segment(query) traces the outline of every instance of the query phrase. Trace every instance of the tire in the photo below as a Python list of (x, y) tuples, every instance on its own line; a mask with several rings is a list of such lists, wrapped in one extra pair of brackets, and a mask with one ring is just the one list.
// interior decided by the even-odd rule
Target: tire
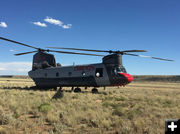
[(97, 88), (93, 88), (92, 91), (92, 93), (97, 94), (98, 93), (98, 89)]
[(81, 92), (81, 89), (80, 88), (76, 88), (75, 87), (74, 92), (77, 93)]

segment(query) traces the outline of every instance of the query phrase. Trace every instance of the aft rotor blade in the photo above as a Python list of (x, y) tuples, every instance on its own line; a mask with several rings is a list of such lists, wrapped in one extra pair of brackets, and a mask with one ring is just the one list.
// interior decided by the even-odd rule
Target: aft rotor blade
[(168, 61), (175, 61), (173, 60), (167, 59), (155, 57), (142, 55), (131, 54), (129, 53), (123, 53), (126, 55), (136, 56), (145, 58), (149, 58), (161, 60)]
[(28, 47), (36, 49), (40, 49), (33, 46), (28, 45), (23, 43), (12, 40), (6, 38), (0, 37), (1, 40), (3, 40), (11, 42), (22, 45)]
[(68, 54), (73, 54), (84, 55), (97, 56), (106, 56), (104, 55), (93, 54), (83, 53), (71, 52), (61, 51), (49, 50), (51, 52), (63, 53)]
[(31, 52), (27, 52), (14, 54), (15, 55), (17, 56), (26, 54), (38, 52), (39, 51), (29, 51)]
[(57, 47), (46, 47), (49, 48), (60, 49), (73, 50), (87, 51), (98, 52), (110, 52), (105, 50), (101, 50), (87, 49), (83, 49), (75, 48), (71, 48)]

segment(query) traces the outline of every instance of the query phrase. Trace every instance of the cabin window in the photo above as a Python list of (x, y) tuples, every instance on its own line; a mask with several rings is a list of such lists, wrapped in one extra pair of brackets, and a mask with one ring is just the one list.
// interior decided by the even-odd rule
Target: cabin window
[(72, 72), (68, 72), (68, 76), (71, 76), (72, 74)]
[(87, 74), (84, 72), (82, 72), (82, 76), (85, 76)]
[(59, 73), (57, 71), (56, 76), (57, 77), (59, 77)]
[(95, 75), (97, 77), (103, 77), (103, 68), (96, 68)]

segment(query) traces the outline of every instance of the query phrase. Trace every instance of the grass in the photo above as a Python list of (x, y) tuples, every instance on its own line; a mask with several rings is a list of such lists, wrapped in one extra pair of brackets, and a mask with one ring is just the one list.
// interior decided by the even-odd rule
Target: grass
[(39, 111), (43, 113), (47, 113), (50, 112), (51, 108), (52, 109), (51, 105), (47, 103), (42, 103), (44, 104), (41, 104), (38, 108)]
[(92, 94), (89, 90), (85, 90), (81, 93), (70, 92), (71, 88), (64, 88), (63, 97), (58, 99), (52, 99), (56, 91), (44, 91), (36, 90), (38, 91), (29, 90), (29, 87), (34, 85), (32, 81), (28, 78), (23, 81), (25, 79), (19, 78), (18, 79), (12, 78), (0, 78), (0, 134), (25, 134), (47, 134), (47, 133), (51, 134), (90, 133), (96, 134), (103, 133), (134, 134), (146, 133), (149, 134), (164, 133), (164, 123), (165, 119), (174, 118), (180, 118), (180, 106), (179, 102), (180, 94), (180, 83), (158, 82), (135, 82), (130, 84), (125, 87), (118, 88), (116, 87), (109, 87), (104, 92), (103, 88), (99, 88), (100, 94)]

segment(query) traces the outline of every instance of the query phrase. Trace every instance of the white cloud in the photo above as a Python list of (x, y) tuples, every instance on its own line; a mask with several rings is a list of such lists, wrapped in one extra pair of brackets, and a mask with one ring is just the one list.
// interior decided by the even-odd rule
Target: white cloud
[(68, 24), (66, 25), (62, 25), (62, 28), (67, 29), (71, 28), (72, 26), (72, 24)]
[(0, 71), (2, 71), (6, 70), (6, 68), (0, 68)]
[(20, 72), (26, 72), (31, 71), (26, 69), (27, 68), (18, 68), (17, 71)]
[(7, 24), (4, 22), (0, 22), (0, 27), (7, 28)]
[(30, 71), (32, 67), (32, 63), (30, 62), (0, 62), (0, 75), (18, 75), (18, 74), (22, 75), (26, 74), (27, 76), (28, 71)]
[[(48, 16), (43, 20), (46, 22), (51, 24), (56, 25), (63, 28), (64, 29), (70, 29), (72, 26), (72, 24), (64, 24), (61, 20), (55, 19), (51, 17), (48, 17)], [(46, 23), (44, 23), (37, 21), (39, 22), (32, 22), (33, 24), (39, 26), (43, 27), (47, 27)]]
[(52, 18), (47, 16), (44, 20), (44, 21), (49, 23), (52, 24), (60, 26), (64, 25), (63, 24), (63, 22), (59, 20), (55, 19)]
[(48, 26), (44, 23), (42, 23), (38, 21), (39, 22), (33, 22), (33, 24), (41, 27), (46, 27)]
[(16, 52), (16, 50), (11, 49), (8, 51), (12, 52)]

